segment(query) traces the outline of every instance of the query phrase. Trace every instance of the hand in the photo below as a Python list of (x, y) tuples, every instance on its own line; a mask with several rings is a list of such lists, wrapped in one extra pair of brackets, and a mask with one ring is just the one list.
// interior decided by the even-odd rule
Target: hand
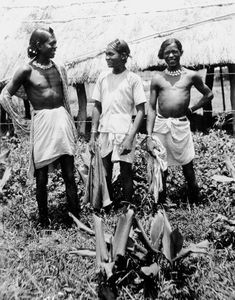
[(154, 152), (155, 147), (156, 148), (155, 144), (150, 136), (148, 137), (147, 138), (147, 144), (146, 142), (147, 146), (147, 150), (153, 157), (157, 157), (156, 156)]
[(97, 140), (96, 142), (98, 134), (97, 132), (93, 132), (95, 133), (91, 133), (91, 137), (89, 143), (89, 150), (91, 154), (95, 154), (95, 147)]
[(186, 114), (186, 116), (189, 120), (190, 119), (193, 113), (191, 108), (188, 107)]
[(126, 137), (122, 144), (121, 144), (119, 149), (120, 153), (120, 155), (125, 155), (131, 152), (132, 150), (133, 143), (133, 139), (129, 138), (131, 137)]

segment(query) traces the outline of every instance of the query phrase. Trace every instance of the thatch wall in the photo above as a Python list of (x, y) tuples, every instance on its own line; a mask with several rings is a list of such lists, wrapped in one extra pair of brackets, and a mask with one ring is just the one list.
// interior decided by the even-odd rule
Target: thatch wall
[(183, 65), (216, 64), (235, 63), (235, 44), (233, 40), (235, 33), (235, 2), (231, 0), (206, 1), (198, 0), (179, 0), (175, 1), (165, 0), (160, 2), (147, 0), (143, 1), (125, 0), (121, 1), (93, 0), (69, 0), (65, 1), (59, 0), (44, 0), (38, 1), (34, 0), (20, 1), (8, 0), (0, 4), (0, 65), (0, 82), (10, 77), (17, 67), (27, 60), (26, 50), (28, 45), (28, 41), (32, 30), (38, 27), (46, 27), (51, 26), (55, 31), (58, 42), (58, 47), (55, 61), (66, 64), (71, 83), (86, 82), (94, 82), (101, 70), (106, 68), (105, 58), (103, 52), (107, 43), (118, 37), (124, 39), (130, 43), (132, 57), (128, 62), (129, 68), (135, 71), (162, 64), (156, 55), (162, 41), (170, 37), (175, 37), (181, 40), (184, 50), (182, 61)]

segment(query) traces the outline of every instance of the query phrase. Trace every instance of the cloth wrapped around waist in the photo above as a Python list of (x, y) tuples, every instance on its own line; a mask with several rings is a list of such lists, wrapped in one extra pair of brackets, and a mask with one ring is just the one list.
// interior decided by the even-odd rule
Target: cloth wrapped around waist
[(163, 189), (163, 185), (162, 176), (164, 171), (166, 171), (167, 167), (167, 155), (165, 147), (164, 147), (159, 139), (156, 135), (152, 135), (152, 142), (155, 146), (154, 151), (154, 157), (152, 154), (148, 154), (147, 167), (148, 172), (149, 192), (153, 193), (155, 201), (155, 203), (157, 203), (159, 198), (159, 193), (164, 190)]
[(74, 123), (71, 116), (63, 106), (53, 109), (45, 109), (38, 111), (34, 111), (33, 124), (32, 140), (33, 144), (33, 158), (36, 169), (40, 168), (44, 166), (48, 165), (64, 154), (73, 155), (75, 154), (76, 130)]
[(165, 118), (160, 115), (157, 115), (156, 118), (153, 131), (153, 134), (156, 134), (166, 149), (167, 153), (167, 158), (168, 166), (175, 165), (183, 165), (187, 164), (194, 158), (195, 154), (192, 136), (190, 128), (190, 123), (187, 117), (177, 118)]

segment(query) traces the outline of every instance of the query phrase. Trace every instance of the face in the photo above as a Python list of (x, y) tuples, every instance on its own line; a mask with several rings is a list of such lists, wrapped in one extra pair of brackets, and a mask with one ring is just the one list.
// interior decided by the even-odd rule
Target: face
[(120, 54), (112, 48), (111, 47), (107, 47), (106, 52), (106, 60), (108, 67), (113, 68), (117, 68), (123, 65), (125, 65), (125, 61), (123, 59), (123, 55)]
[(180, 64), (180, 58), (182, 54), (182, 53), (174, 42), (166, 47), (164, 51), (163, 56), (168, 66), (174, 68), (174, 67), (178, 67)]
[(44, 43), (39, 46), (40, 55), (46, 58), (53, 58), (55, 56), (55, 52), (57, 47), (57, 42), (56, 38), (48, 33), (48, 38)]

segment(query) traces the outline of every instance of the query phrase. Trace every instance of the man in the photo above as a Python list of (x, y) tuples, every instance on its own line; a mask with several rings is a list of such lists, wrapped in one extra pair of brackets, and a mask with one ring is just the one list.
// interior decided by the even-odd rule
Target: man
[[(120, 161), (120, 174), (124, 197), (124, 201), (131, 203), (133, 192), (132, 163), (134, 158), (135, 142), (135, 137), (138, 130), (143, 119), (145, 110), (144, 106), (146, 99), (141, 80), (139, 76), (126, 69), (126, 63), (130, 54), (130, 50), (128, 44), (122, 40), (117, 39), (106, 46), (106, 58), (107, 64), (111, 71), (101, 73), (97, 81), (92, 97), (95, 101), (92, 118), (92, 125), (90, 145), (91, 150), (94, 149), (94, 143), (99, 133), (99, 140), (101, 155), (106, 173), (106, 178), (111, 200), (112, 198), (112, 180), (113, 164)], [(136, 115), (133, 123), (132, 118), (134, 113), (134, 108), (136, 108)]]
[(11, 103), (12, 97), (22, 85), (33, 108), (32, 119), (31, 142), (32, 157), (30, 171), (33, 172), (36, 178), (36, 198), (38, 205), (40, 223), (44, 226), (49, 225), (47, 199), (48, 166), (56, 162), (60, 163), (65, 184), (69, 211), (77, 217), (79, 216), (79, 204), (77, 196), (77, 188), (75, 183), (74, 170), (74, 160), (76, 131), (70, 111), (68, 100), (67, 85), (67, 79), (65, 69), (57, 67), (52, 60), (55, 54), (57, 41), (53, 31), (50, 27), (49, 29), (37, 29), (33, 31), (29, 42), (28, 55), (32, 60), (19, 68), (16, 72), (11, 80), (4, 90), (1, 96), (1, 103), (11, 116), (14, 122), (21, 126), (21, 120), (11, 108)]
[[(167, 67), (163, 72), (157, 74), (152, 80), (150, 90), (150, 100), (147, 118), (147, 142), (148, 150), (154, 154), (154, 146), (153, 139), (156, 134), (159, 139), (167, 150), (167, 160), (168, 166), (175, 165), (182, 165), (183, 169), (183, 173), (186, 179), (188, 186), (188, 198), (190, 202), (198, 202), (199, 191), (193, 166), (193, 159), (195, 154), (189, 121), (187, 117), (205, 104), (213, 99), (213, 95), (211, 91), (203, 82), (197, 72), (189, 70), (181, 66), (180, 61), (183, 52), (181, 43), (176, 39), (167, 39), (162, 44), (158, 54), (159, 58), (165, 60)], [(190, 90), (193, 85), (203, 96), (195, 105), (189, 108), (190, 100)], [(167, 170), (164, 174), (164, 187), (163, 192), (160, 196), (160, 202), (164, 202), (166, 195), (166, 182)]]

